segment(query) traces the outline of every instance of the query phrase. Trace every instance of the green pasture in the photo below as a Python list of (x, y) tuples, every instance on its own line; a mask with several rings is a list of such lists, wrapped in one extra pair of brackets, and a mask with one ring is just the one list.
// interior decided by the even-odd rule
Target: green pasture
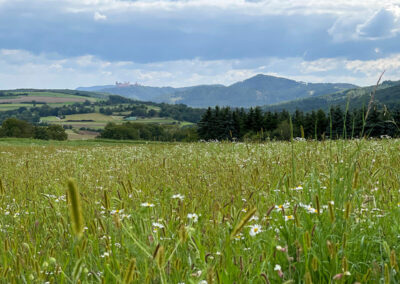
[(17, 139), (0, 139), (0, 256), (0, 274), (3, 283), (399, 283), (400, 225), (400, 140), (311, 141), (250, 143), (155, 143), (95, 140), (58, 142)]

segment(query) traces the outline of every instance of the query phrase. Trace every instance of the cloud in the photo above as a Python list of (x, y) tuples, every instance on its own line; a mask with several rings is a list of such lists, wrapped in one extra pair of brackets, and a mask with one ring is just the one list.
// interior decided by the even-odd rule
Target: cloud
[(272, 57), (249, 58), (230, 60), (204, 60), (200, 59), (168, 61), (148, 63), (137, 63), (129, 61), (106, 61), (92, 55), (88, 55), (68, 58), (51, 54), (45, 54), (35, 55), (24, 50), (10, 50), (0, 49), (0, 89), (25, 88), (69, 88), (73, 89), (79, 86), (87, 86), (111, 84), (116, 81), (128, 81), (153, 86), (171, 86), (178, 87), (205, 84), (223, 84), (227, 85), (243, 80), (260, 73), (284, 77), (306, 82), (344, 82), (362, 85), (371, 85), (375, 83), (379, 74), (385, 69), (385, 79), (400, 80), (400, 53), (376, 60), (363, 61), (359, 60), (348, 60), (344, 58), (322, 58), (317, 60), (307, 61), (299, 57), (278, 58)]
[(400, 27), (400, 21), (393, 12), (385, 9), (382, 9), (377, 12), (363, 24), (357, 26), (357, 31), (359, 36), (365, 38), (371, 39), (375, 39), (386, 38), (395, 36), (398, 31), (398, 27)]
[(335, 42), (354, 41), (375, 40), (373, 41), (395, 37), (400, 31), (400, 6), (391, 5), (377, 10), (371, 10), (361, 11), (351, 17), (344, 15), (339, 17), (328, 31)]
[[(0, 0), (0, 38), (1, 60), (5, 65), (0, 67), (0, 86), (67, 87), (108, 83), (116, 80), (137, 81), (152, 85), (187, 85), (209, 83), (231, 83), (261, 72), (308, 80), (336, 80), (362, 84), (370, 81), (369, 74), (353, 66), (358, 66), (363, 62), (372, 62), (384, 58), (391, 58), (400, 52), (398, 44), (400, 40), (400, 7), (389, 0), (339, 0), (335, 1), (315, 0), (148, 0), (37, 0)], [(31, 74), (35, 70), (43, 76)]]
[(102, 14), (101, 13), (96, 11), (94, 15), (94, 19), (95, 21), (99, 21), (106, 20), (107, 18), (107, 16)]

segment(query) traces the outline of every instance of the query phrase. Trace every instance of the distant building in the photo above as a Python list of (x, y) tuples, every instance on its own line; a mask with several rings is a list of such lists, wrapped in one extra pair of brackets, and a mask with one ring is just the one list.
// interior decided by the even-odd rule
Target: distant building
[(131, 116), (133, 117), (128, 117), (123, 120), (127, 121), (136, 121), (137, 119), (137, 117)]
[(131, 86), (130, 82), (129, 81), (127, 82), (122, 82), (124, 83), (116, 81), (116, 83), (115, 83), (117, 87), (127, 87)]
[(129, 81), (121, 82), (116, 81), (115, 84), (118, 87), (122, 87), (137, 86), (141, 86), (137, 81), (133, 86)]

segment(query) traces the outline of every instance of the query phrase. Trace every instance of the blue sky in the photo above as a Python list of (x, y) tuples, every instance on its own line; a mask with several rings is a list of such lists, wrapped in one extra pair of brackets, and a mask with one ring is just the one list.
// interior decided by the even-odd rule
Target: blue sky
[(346, 82), (362, 85), (374, 84), (382, 71), (387, 70), (383, 79), (400, 80), (400, 1), (352, 0), (323, 1), (285, 0), (136, 0), (0, 0), (0, 89), (27, 87), (42, 88), (74, 88), (81, 86), (111, 84), (117, 81), (127, 81), (156, 86), (184, 86), (200, 84), (230, 84), (260, 73), (285, 77), (307, 82)]

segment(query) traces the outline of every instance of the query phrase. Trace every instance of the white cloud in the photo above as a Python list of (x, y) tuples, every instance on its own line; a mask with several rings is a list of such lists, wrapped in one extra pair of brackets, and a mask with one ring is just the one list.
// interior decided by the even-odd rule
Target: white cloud
[(357, 40), (364, 39), (373, 40), (389, 38), (396, 36), (400, 31), (400, 6), (396, 5), (381, 5), (383, 6), (378, 6), (374, 9), (368, 9), (362, 10), (350, 16), (348, 14), (342, 15), (338, 18), (328, 32), (332, 37), (334, 41), (339, 42), (351, 40)]
[(322, 0), (284, 0), (261, 0), (257, 1), (235, 0), (182, 0), (178, 1), (164, 0), (139, 0), (135, 1), (117, 0), (61, 0), (70, 12), (75, 12), (94, 11), (100, 9), (103, 11), (121, 11), (125, 12), (130, 11), (145, 11), (154, 10), (173, 11), (187, 9), (211, 9), (234, 10), (249, 14), (276, 14), (280, 15), (285, 14), (325, 14), (348, 15), (358, 13), (367, 10), (375, 10), (384, 7), (393, 6), (393, 0), (351, 0), (353, 1), (343, 0), (330, 1)]
[(394, 14), (396, 13), (386, 9), (382, 9), (378, 11), (364, 23), (357, 26), (357, 34), (361, 37), (372, 39), (376, 39), (387, 38), (395, 36), (400, 26), (400, 22), (399, 18)]
[(101, 13), (96, 11), (94, 14), (94, 20), (99, 21), (106, 20), (107, 18), (107, 16), (102, 14)]
[(111, 84), (116, 81), (128, 81), (153, 86), (171, 86), (178, 87), (202, 84), (223, 84), (228, 85), (243, 80), (260, 73), (267, 74), (309, 82), (343, 82), (361, 85), (373, 85), (382, 71), (387, 70), (383, 80), (400, 80), (400, 53), (383, 58), (365, 61), (355, 60), (348, 60), (344, 58), (324, 58), (312, 61), (306, 61), (300, 57), (284, 58), (268, 58), (221, 60), (199, 60), (201, 59), (171, 61), (142, 64), (126, 61), (108, 61), (89, 55), (67, 58), (62, 58), (46, 54), (35, 55), (23, 50), (11, 50), (1, 49), (0, 54), (0, 89), (25, 88), (69, 88), (73, 89), (79, 86), (87, 86)]

